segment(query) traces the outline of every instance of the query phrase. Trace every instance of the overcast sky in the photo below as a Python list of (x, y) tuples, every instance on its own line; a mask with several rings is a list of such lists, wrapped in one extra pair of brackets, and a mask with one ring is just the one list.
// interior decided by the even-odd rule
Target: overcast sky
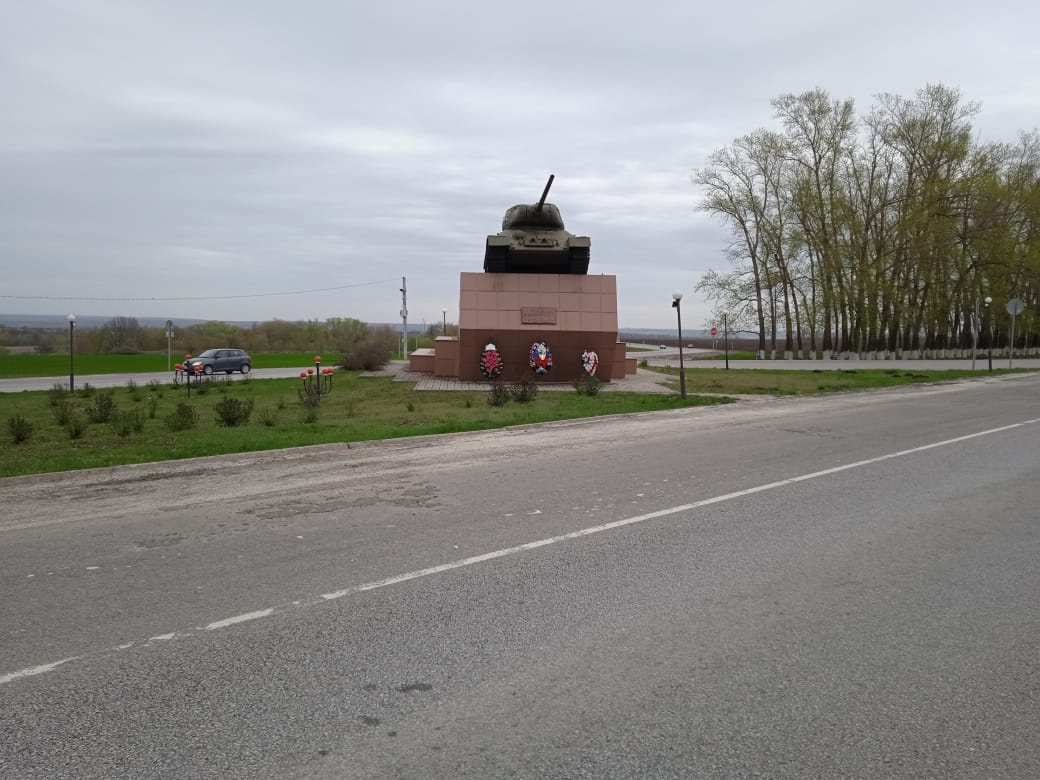
[(551, 194), (571, 232), (592, 237), (591, 272), (618, 276), (620, 327), (672, 327), (671, 290), (684, 289), (684, 326), (701, 327), (710, 311), (692, 290), (706, 268), (724, 268), (725, 229), (695, 209), (699, 195), (689, 176), (714, 151), (758, 127), (775, 127), (770, 99), (819, 87), (867, 112), (878, 92), (910, 96), (928, 83), (943, 83), (983, 106), (975, 125), (981, 140), (1008, 140), (1040, 123), (1040, 3), (1026, 2), (784, 0), (780, 2), (464, 0), (0, 0), (0, 267), (0, 313), (83, 314), (252, 320), (350, 317), (379, 322), (399, 320), (401, 276), (407, 277), (410, 322), (457, 320), (459, 272), (482, 270), (485, 237), (497, 231), (507, 206), (537, 200), (550, 172), (557, 175)]

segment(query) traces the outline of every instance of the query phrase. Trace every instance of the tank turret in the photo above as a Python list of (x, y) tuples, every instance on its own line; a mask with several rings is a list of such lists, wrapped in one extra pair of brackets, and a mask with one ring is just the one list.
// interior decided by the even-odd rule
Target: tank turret
[(503, 217), (501, 233), (487, 236), (484, 270), (491, 273), (544, 273), (587, 274), (590, 255), (590, 238), (581, 236), (575, 236), (566, 230), (558, 207), (545, 201), (555, 177), (551, 174), (540, 198), (536, 204), (517, 204), (508, 209)]

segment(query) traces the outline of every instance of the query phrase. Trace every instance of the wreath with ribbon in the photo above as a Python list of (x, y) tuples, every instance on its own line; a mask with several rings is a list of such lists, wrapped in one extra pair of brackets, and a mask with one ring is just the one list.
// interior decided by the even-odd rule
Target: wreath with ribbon
[(590, 376), (594, 376), (598, 368), (599, 362), (598, 354), (594, 351), (588, 350), (584, 350), (581, 356), (581, 361), (584, 371)]
[(529, 354), (529, 366), (538, 374), (546, 374), (553, 365), (552, 356), (550, 351), (544, 342), (533, 342)]
[(488, 379), (495, 379), (500, 376), (503, 370), (504, 366), (503, 360), (494, 343), (488, 343), (485, 347), (481, 357), (479, 366), (482, 375)]

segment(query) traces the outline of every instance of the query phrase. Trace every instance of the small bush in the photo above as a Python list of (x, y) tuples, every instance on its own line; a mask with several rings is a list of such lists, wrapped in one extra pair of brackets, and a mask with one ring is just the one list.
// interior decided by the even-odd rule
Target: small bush
[(407, 405), (407, 411), (410, 412), (414, 412), (415, 410), (415, 406), (413, 402), (409, 401)]
[(465, 401), (465, 408), (472, 408), (472, 399), (467, 398)]
[(510, 395), (508, 387), (504, 382), (494, 380), (491, 384), (486, 401), (489, 406), (498, 407), (504, 406), (510, 399)]
[(86, 429), (86, 422), (80, 414), (73, 412), (65, 422), (63, 426), (68, 436), (72, 441), (81, 438)]
[(158, 393), (161, 398), (162, 392), (163, 383), (155, 379), (153, 379), (148, 382), (148, 388), (149, 392), (154, 393)]
[(15, 444), (20, 444), (29, 441), (32, 437), (34, 431), (34, 427), (31, 421), (19, 415), (8, 418), (7, 423), (9, 432), (12, 439)]
[(602, 387), (602, 382), (594, 376), (584, 373), (574, 381), (575, 390), (578, 394), (588, 396), (596, 396)]
[(68, 394), (67, 388), (62, 383), (54, 383), (48, 392), (48, 399), (51, 406), (57, 406), (67, 400)]
[(95, 392), (95, 388), (88, 382), (83, 384), (79, 391), (79, 396), (85, 398), (89, 398), (93, 396)]
[(75, 406), (68, 398), (64, 398), (52, 406), (52, 411), (56, 422), (59, 426), (64, 427), (69, 419), (75, 413)]
[(265, 407), (258, 412), (258, 419), (264, 426), (271, 427), (275, 426), (277, 424), (278, 416), (276, 410)]
[(536, 398), (539, 390), (538, 384), (532, 378), (524, 377), (524, 378), (510, 385), (508, 390), (510, 398), (517, 403), (530, 403)]
[(140, 409), (135, 409), (128, 411), (118, 411), (113, 415), (111, 423), (113, 429), (117, 435), (123, 438), (127, 437), (134, 432), (140, 433), (143, 429), (144, 425), (144, 415)]
[(130, 394), (132, 395), (136, 394), (137, 389), (138, 385), (134, 379), (131, 378), (126, 381), (126, 386)]
[(308, 408), (320, 406), (322, 397), (321, 392), (315, 392), (307, 389), (307, 385), (298, 389), (298, 396), (300, 401), (303, 406)]
[(648, 363), (647, 359), (644, 358), (637, 363), (638, 367), (647, 368), (648, 368)]
[(105, 423), (111, 420), (117, 409), (113, 391), (107, 391), (99, 392), (94, 395), (94, 403), (87, 407), (87, 415), (90, 421), (94, 423)]
[(283, 397), (279, 397), (276, 404), (276, 408), (280, 411), (284, 411), (287, 407), (287, 400)]
[(211, 383), (209, 380), (196, 379), (194, 382), (195, 391), (200, 395), (206, 395), (210, 389)]
[(189, 404), (181, 402), (177, 404), (175, 411), (165, 417), (165, 422), (168, 429), (175, 432), (187, 430), (193, 428), (197, 422), (198, 418), (197, 410)]
[(317, 423), (319, 416), (319, 406), (308, 406), (304, 408), (303, 421), (306, 423)]
[(254, 400), (244, 400), (232, 397), (225, 397), (215, 405), (218, 424), (224, 427), (235, 427), (248, 423), (254, 407)]

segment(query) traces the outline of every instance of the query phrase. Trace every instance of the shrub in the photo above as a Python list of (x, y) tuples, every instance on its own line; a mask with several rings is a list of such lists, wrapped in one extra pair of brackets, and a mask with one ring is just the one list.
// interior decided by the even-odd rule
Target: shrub
[(153, 379), (148, 382), (148, 388), (149, 392), (155, 393), (159, 393), (160, 397), (162, 396), (162, 389), (163, 383), (155, 379)]
[(308, 406), (304, 408), (303, 421), (306, 423), (315, 423), (318, 421), (319, 413), (319, 406)]
[(581, 395), (590, 396), (596, 396), (601, 389), (603, 383), (594, 376), (587, 374), (582, 374), (579, 378), (575, 380), (574, 385), (576, 392)]
[(277, 422), (278, 416), (277, 412), (273, 409), (266, 407), (258, 411), (258, 419), (264, 426), (271, 427), (275, 426)]
[(287, 400), (283, 397), (279, 397), (276, 403), (277, 410), (282, 411), (287, 408)]
[(26, 442), (31, 439), (34, 431), (34, 427), (31, 421), (19, 415), (16, 415), (7, 419), (8, 430), (12, 439), (15, 444), (20, 444)]
[(510, 395), (508, 387), (503, 381), (492, 381), (486, 400), (489, 406), (498, 407), (504, 406), (510, 399)]
[(56, 423), (60, 426), (65, 426), (70, 418), (75, 412), (75, 406), (68, 398), (63, 398), (51, 407)]
[(51, 406), (57, 406), (64, 401), (66, 401), (68, 396), (68, 392), (65, 386), (60, 383), (54, 383), (48, 393), (48, 399)]
[(530, 403), (536, 398), (539, 390), (538, 384), (532, 379), (528, 377), (525, 377), (509, 386), (509, 395), (512, 400), (518, 403)]
[(126, 386), (130, 394), (132, 395), (136, 394), (137, 388), (138, 387), (136, 381), (131, 378), (126, 381)]
[(244, 400), (232, 397), (225, 397), (215, 405), (218, 424), (224, 427), (234, 427), (248, 423), (253, 410), (254, 400)]
[(64, 423), (63, 427), (71, 440), (79, 439), (86, 430), (86, 422), (80, 414), (73, 412)]
[(144, 416), (140, 408), (127, 411), (117, 411), (113, 416), (111, 423), (113, 429), (117, 435), (124, 438), (128, 436), (133, 432), (139, 433), (143, 430), (144, 424)]
[(385, 366), (398, 346), (398, 338), (393, 329), (387, 326), (375, 328), (367, 328), (363, 334), (343, 349), (344, 357), (339, 365), (345, 369), (371, 371), (377, 370)]
[(165, 422), (169, 430), (174, 431), (180, 431), (187, 430), (194, 427), (198, 419), (198, 414), (196, 409), (188, 403), (178, 403), (174, 411), (165, 417)]
[(84, 383), (79, 392), (79, 395), (84, 398), (89, 398), (94, 395), (95, 389), (90, 383)]
[(113, 391), (107, 391), (99, 392), (94, 395), (94, 403), (87, 407), (87, 415), (91, 422), (96, 423), (103, 423), (111, 420), (117, 409)]
[(303, 406), (308, 408), (320, 406), (322, 397), (321, 393), (309, 390), (307, 386), (304, 386), (298, 389), (298, 396), (300, 401)]

